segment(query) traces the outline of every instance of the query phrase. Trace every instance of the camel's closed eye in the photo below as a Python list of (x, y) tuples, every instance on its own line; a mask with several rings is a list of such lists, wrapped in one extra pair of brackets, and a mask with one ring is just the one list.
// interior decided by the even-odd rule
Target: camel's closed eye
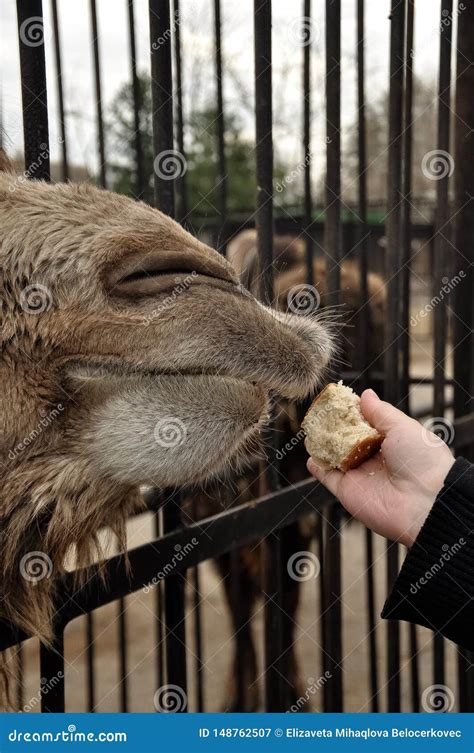
[(106, 270), (105, 283), (108, 292), (113, 295), (133, 297), (145, 295), (153, 295), (199, 277), (228, 282), (233, 282), (224, 266), (205, 259), (199, 258), (195, 255), (163, 251), (159, 253), (137, 254), (132, 254), (119, 263)]
[(197, 271), (177, 267), (166, 269), (151, 270), (139, 269), (125, 276), (116, 283), (110, 291), (110, 294), (129, 297), (138, 297), (146, 295), (155, 295), (161, 292), (167, 291), (181, 284), (186, 284), (187, 277), (191, 279), (197, 275)]

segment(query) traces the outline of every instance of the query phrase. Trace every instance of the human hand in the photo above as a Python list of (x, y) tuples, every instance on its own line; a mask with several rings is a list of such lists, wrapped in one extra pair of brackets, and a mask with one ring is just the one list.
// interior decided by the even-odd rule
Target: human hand
[(307, 465), (309, 472), (337, 497), (348, 512), (374, 531), (390, 539), (399, 541), (409, 547), (413, 544), (454, 461), (448, 446), (438, 437), (389, 403), (380, 400), (373, 390), (365, 390), (361, 397), (361, 410), (367, 421), (385, 436), (380, 453), (358, 467), (345, 473), (337, 470), (327, 470), (310, 458)]

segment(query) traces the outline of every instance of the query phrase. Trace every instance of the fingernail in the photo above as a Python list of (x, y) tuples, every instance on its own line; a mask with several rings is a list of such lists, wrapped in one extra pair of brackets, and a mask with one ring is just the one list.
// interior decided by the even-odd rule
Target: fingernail
[(379, 396), (376, 393), (373, 389), (370, 388), (366, 390), (366, 393), (369, 394), (375, 398), (375, 399), (380, 400)]

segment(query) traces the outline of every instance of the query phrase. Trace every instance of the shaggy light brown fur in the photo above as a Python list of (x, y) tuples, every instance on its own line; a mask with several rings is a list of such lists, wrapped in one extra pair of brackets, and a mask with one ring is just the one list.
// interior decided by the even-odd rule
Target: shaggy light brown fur
[[(140, 505), (139, 485), (169, 486), (195, 483), (223, 472), (236, 458), (244, 457), (266, 418), (268, 392), (272, 389), (289, 398), (301, 398), (316, 388), (333, 350), (329, 326), (316, 318), (298, 317), (270, 311), (243, 290), (232, 267), (216, 252), (196, 240), (171, 219), (149, 206), (89, 185), (50, 185), (0, 173), (1, 421), (0, 458), (0, 508), (0, 616), (48, 642), (54, 613), (54, 584), (73, 550), (77, 567), (87, 565), (97, 545), (97, 533), (104, 525), (114, 531), (125, 548), (125, 521), (131, 510)], [(28, 570), (30, 556), (40, 553), (44, 574)]]

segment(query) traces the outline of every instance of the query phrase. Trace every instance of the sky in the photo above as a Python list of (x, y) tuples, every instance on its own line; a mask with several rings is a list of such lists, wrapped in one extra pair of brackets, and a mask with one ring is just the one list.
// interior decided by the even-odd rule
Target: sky
[[(58, 0), (67, 119), (68, 144), (71, 162), (82, 165), (94, 172), (97, 164), (89, 0)], [(273, 0), (273, 84), (275, 121), (274, 132), (275, 150), (296, 165), (301, 158), (301, 72), (302, 48), (298, 36), (302, 21), (303, 2)], [(253, 140), (253, 0), (222, 0), (224, 86), (225, 106), (240, 114), (242, 131), (249, 140)], [(212, 0), (181, 0), (182, 16), (181, 25), (185, 119), (190, 109), (206, 105), (214, 95)], [(104, 107), (106, 111), (121, 85), (130, 79), (127, 10), (127, 0), (97, 0)], [(15, 0), (1, 0), (2, 42), (2, 106), (6, 148), (11, 155), (22, 150), (22, 119)], [(390, 0), (366, 0), (366, 30), (365, 39), (367, 96), (369, 101), (375, 101), (387, 87), (390, 23), (388, 19)], [(414, 74), (435, 85), (437, 77), (440, 1), (436, 0), (416, 0)], [(313, 148), (321, 160), (324, 154), (324, 1), (312, 1), (311, 40), (313, 125), (312, 130)], [(342, 108), (343, 140), (350, 130), (356, 113), (355, 62), (355, 22), (356, 0), (342, 0)], [(51, 147), (52, 161), (59, 158), (56, 87), (52, 45), (50, 2), (44, 0), (45, 27)], [(149, 71), (149, 38), (147, 0), (135, 0), (138, 69)]]

